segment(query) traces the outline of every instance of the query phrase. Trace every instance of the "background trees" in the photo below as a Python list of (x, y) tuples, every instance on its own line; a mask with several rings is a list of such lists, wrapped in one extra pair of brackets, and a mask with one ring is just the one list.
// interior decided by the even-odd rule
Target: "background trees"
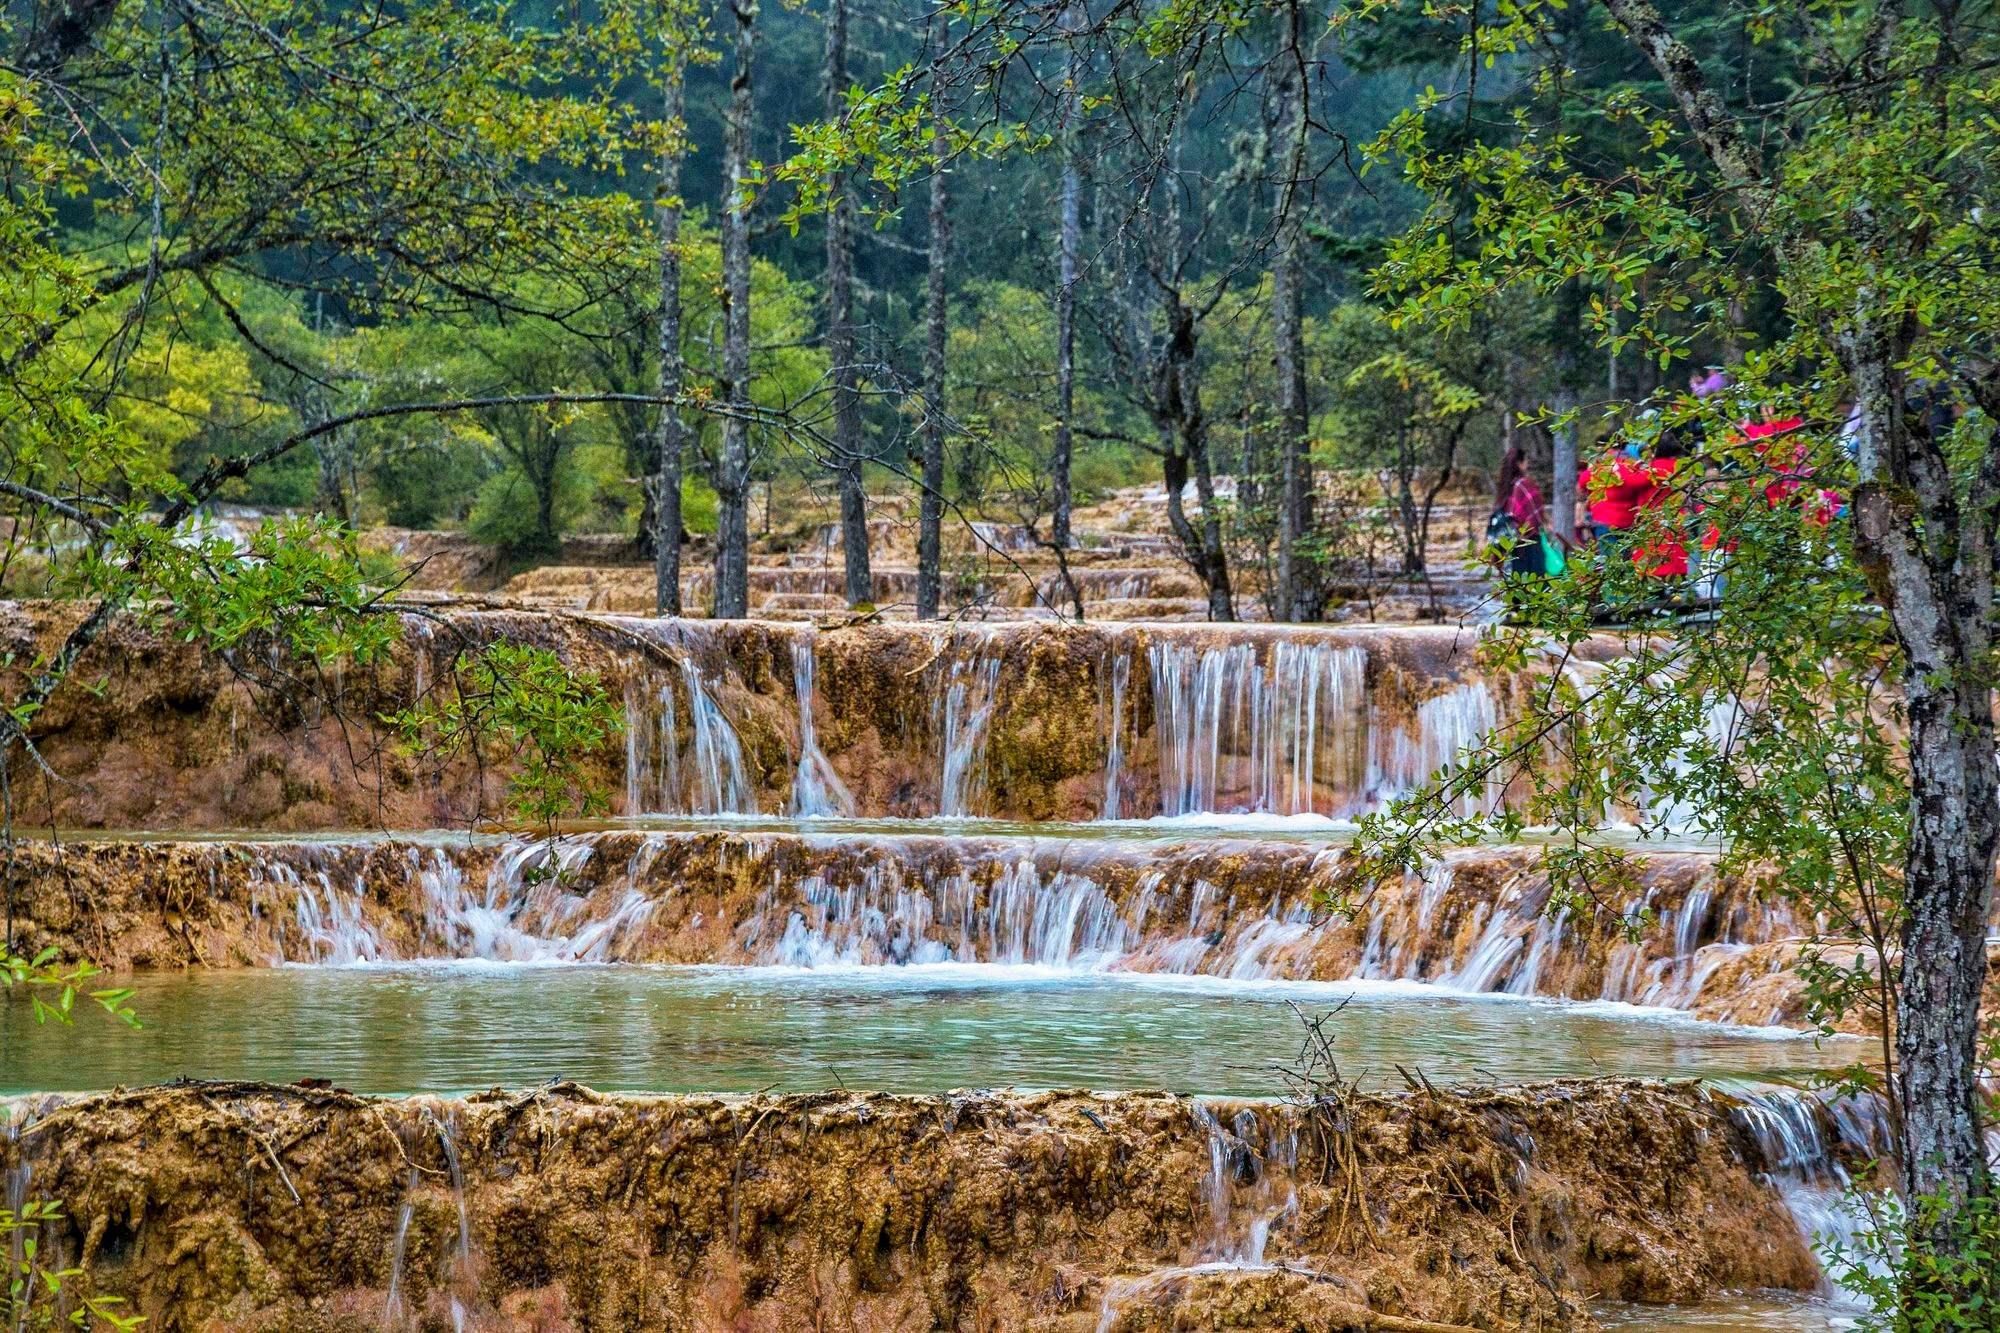
[[(960, 27), (878, 5), (730, 12), (605, 0), (558, 23), (535, 12), (442, 9), (419, 16), (248, 0), (147, 15), (116, 3), (79, 11), (22, 1), (11, 10), (15, 216), (35, 246), (36, 309), (19, 311), (7, 366), (19, 401), (72, 376), (185, 478), (284, 427), (420, 386), (467, 393), (520, 382), (629, 395), (553, 421), (549, 411), (438, 426), (409, 417), (318, 435), (311, 450), (224, 483), (237, 502), (304, 504), (347, 522), (475, 523), (520, 561), (550, 558), (565, 530), (625, 531), (659, 561), (662, 607), (679, 601), (680, 535), (729, 520), (717, 557), (740, 567), (753, 485), (789, 479), (807, 506), (840, 495), (851, 598), (862, 600), (871, 491), (924, 492), (924, 441), (945, 462), (935, 520), (1026, 519), (1062, 554), (1074, 505), (1185, 470), (1190, 566), (1214, 584), (1254, 516), (1227, 493), (1204, 505), (1192, 435), (1162, 453), (1157, 384), (1135, 397), (1134, 367), (1176, 356), (1168, 318), (1103, 322), (1093, 308), (1114, 292), (1128, 312), (1165, 298), (1131, 281), (1140, 221), (1180, 210), (1183, 308), (1283, 277), (1268, 356), (1297, 358), (1299, 332), (1356, 291), (1346, 224), (1377, 232), (1383, 194), (1337, 163), (1339, 138), (1380, 125), (1408, 73), (1359, 74), (1341, 64), (1322, 9), (1258, 16), (1240, 37), (1182, 42), (1169, 10), (1097, 12), (1086, 4), (1004, 6)], [(944, 362), (920, 412), (929, 331), (959, 291), (1001, 284), (1048, 309), (1049, 330), (1022, 352), (1020, 384), (1050, 416), (1034, 439), (962, 433), (960, 416), (998, 420), (990, 386)], [(1209, 474), (1257, 480), (1332, 462), (1313, 430), (1334, 400), (1332, 380), (1285, 375), (1284, 439), (1203, 433)], [(678, 274), (710, 233), (806, 294), (819, 311), (807, 329), (760, 328), (757, 267), (734, 264), (728, 302)], [(1304, 527), (1312, 498), (1296, 487), (1272, 552), (1330, 559)], [(823, 381), (764, 385), (784, 342), (820, 351)], [(1187, 405), (1224, 354), (1198, 330), (1174, 378)], [(687, 395), (735, 405), (708, 425), (643, 401)], [(785, 414), (785, 429), (724, 428), (752, 406)], [(40, 107), (46, 96), (92, 132), (57, 132)], [(704, 325), (708, 308), (748, 315), (749, 323)], [(1172, 165), (1147, 122), (1171, 123)], [(737, 69), (747, 33), (764, 72)], [(519, 374), (492, 363), (503, 340)], [(156, 374), (172, 350), (171, 394)]]

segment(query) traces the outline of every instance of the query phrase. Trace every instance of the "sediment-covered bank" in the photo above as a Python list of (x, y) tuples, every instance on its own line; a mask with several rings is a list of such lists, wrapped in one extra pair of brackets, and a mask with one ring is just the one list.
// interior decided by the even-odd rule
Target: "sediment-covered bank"
[[(1354, 815), (1414, 786), (1513, 710), (1524, 681), (1480, 673), (1474, 632), (1439, 628), (1158, 625), (868, 625), (833, 631), (764, 622), (671, 621), (547, 612), (443, 610), (407, 617), (405, 642), (383, 662), (343, 672), (293, 670), (249, 650), (231, 659), (123, 623), (96, 642), (32, 727), (54, 779), (17, 754), (16, 819), (56, 827), (309, 829), (454, 826), (499, 809), (506, 763), (437, 765), (384, 732), (380, 716), (448, 685), (456, 656), (496, 640), (540, 646), (601, 677), (625, 706), (624, 748), (592, 758), (589, 767), (625, 813), (801, 812), (906, 816), (962, 814), (1048, 820), (1237, 811)], [(22, 671), (82, 614), (75, 605), (9, 603), (0, 612), (0, 645)]]
[(1787, 982), (1795, 919), (1751, 881), (1718, 874), (1713, 856), (1693, 852), (1629, 854), (1631, 881), (1603, 889), (1624, 899), (1626, 912), (1581, 920), (1546, 911), (1551, 887), (1537, 848), (1484, 848), (1451, 853), (1418, 875), (1358, 884), (1342, 847), (1281, 839), (1184, 839), (705, 828), (579, 832), (554, 841), (489, 837), (26, 841), (17, 850), (15, 908), (20, 941), (125, 968), (458, 958), (826, 966), (962, 962), (1195, 974), (1235, 979), (1414, 980), (1472, 991), (1622, 1001), (1690, 1010), (1702, 1017), (1754, 1024), (1800, 1022), (1801, 987), (1757, 984), (1767, 970)]
[(0, 1143), (0, 1170), (67, 1210), (42, 1253), (82, 1267), (91, 1288), (122, 1293), (159, 1329), (871, 1329), (1424, 1328), (1418, 1321), (1485, 1330), (1585, 1326), (1584, 1296), (1679, 1302), (1742, 1287), (1812, 1288), (1820, 1276), (1772, 1174), (1791, 1179), (1799, 1134), (1823, 1157), (1838, 1147), (1836, 1119), (1809, 1098), (1783, 1114), (1690, 1087), (1611, 1080), (1491, 1090), (1348, 1096), (1303, 1107), (1199, 1102), (1158, 1094), (829, 1095), (750, 1099), (600, 1097), (572, 1084), (461, 1100), (364, 1101), (330, 1089), (212, 1084), (111, 1093), (43, 1107)]

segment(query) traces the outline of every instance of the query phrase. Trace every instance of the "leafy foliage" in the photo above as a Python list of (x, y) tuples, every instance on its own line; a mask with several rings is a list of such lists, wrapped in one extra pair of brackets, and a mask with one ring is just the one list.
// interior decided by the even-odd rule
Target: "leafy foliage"
[[(0, 1204), (0, 1247), (8, 1252), (4, 1302), (0, 1300), (0, 1316), (16, 1328), (45, 1328), (58, 1318), (81, 1329), (99, 1325), (122, 1331), (139, 1327), (145, 1320), (122, 1312), (123, 1299), (113, 1295), (79, 1293), (76, 1288), (84, 1273), (80, 1267), (46, 1267), (40, 1250), (44, 1229), (62, 1220), (61, 1206), (50, 1200), (23, 1199), (17, 1208)], [(37, 1022), (72, 1023), (78, 998), (93, 1002), (112, 1018), (136, 1030), (142, 1024), (129, 1002), (134, 992), (128, 988), (84, 988), (101, 970), (87, 963), (61, 964), (58, 950), (50, 946), (31, 958), (10, 954), (0, 960), (0, 1000), (10, 999), (15, 991), (26, 991)]]
[(51, 945), (31, 958), (10, 954), (0, 964), (0, 975), (4, 976), (8, 990), (26, 992), (37, 1022), (55, 1021), (65, 1025), (72, 1023), (76, 1001), (81, 998), (91, 1001), (116, 1020), (135, 1029), (142, 1025), (129, 1003), (134, 993), (130, 988), (85, 988), (85, 983), (102, 973), (100, 969), (85, 963), (61, 965), (58, 950)]
[(515, 765), (508, 782), (514, 815), (550, 829), (566, 816), (588, 817), (609, 810), (609, 794), (588, 762), (604, 753), (622, 731), (622, 712), (594, 672), (573, 672), (552, 652), (516, 643), (496, 643), (461, 660), (451, 691), (390, 715), (386, 720), (427, 754), (444, 757), (462, 754), (505, 756)]

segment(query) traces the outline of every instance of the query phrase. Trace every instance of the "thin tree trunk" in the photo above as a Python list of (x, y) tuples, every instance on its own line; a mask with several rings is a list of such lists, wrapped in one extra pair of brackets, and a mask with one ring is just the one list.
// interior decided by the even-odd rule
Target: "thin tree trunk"
[[(1167, 309), (1168, 335), (1160, 377), (1156, 420), (1168, 440), (1165, 474), (1170, 522), (1206, 588), (1210, 619), (1227, 623), (1236, 620), (1220, 517), (1206, 445), (1206, 423), (1201, 403), (1197, 354), (1198, 331), (1194, 314), (1176, 295), (1170, 295)], [(1181, 495), (1191, 473), (1202, 508), (1201, 527), (1197, 531), (1185, 516)]]
[[(664, 401), (679, 397), (683, 384), (680, 232), (683, 207), (680, 191), (682, 145), (676, 142), (663, 150), (660, 163), (656, 215), (660, 293), (657, 321), (658, 367), (657, 393)], [(681, 615), (680, 576), (682, 549), (682, 466), (686, 432), (677, 407), (666, 401), (658, 409), (654, 453), (655, 470), (651, 482), (654, 557), (656, 581), (656, 615)], [(678, 126), (684, 114), (685, 59), (677, 56), (666, 80), (663, 115), (670, 126)]]
[[(922, 493), (920, 499), (918, 551), (917, 615), (923, 621), (938, 618), (941, 598), (941, 532), (945, 463), (946, 411), (947, 281), (951, 231), (949, 214), (947, 166), (949, 146), (941, 108), (932, 124), (932, 176), (930, 184), (924, 384), (925, 412), (922, 440)], [(947, 27), (941, 17), (934, 21), (932, 50), (941, 50)], [(932, 85), (934, 106), (938, 101), (938, 76), (934, 67)]]
[[(729, 0), (736, 29), (735, 67), (731, 82), (731, 102), (725, 125), (724, 218), (721, 237), (724, 317), (723, 382), (728, 402), (745, 409), (749, 406), (750, 276), (748, 175), (753, 109), (753, 66), (758, 0)], [(714, 614), (717, 618), (744, 618), (748, 612), (748, 511), (750, 484), (748, 423), (741, 414), (726, 416), (715, 471), (718, 511)]]
[(1303, 333), (1303, 214), (1305, 201), (1301, 192), (1308, 123), (1297, 6), (1290, 6), (1282, 19), (1287, 39), (1277, 58), (1276, 83), (1278, 138), (1282, 153), (1273, 268), (1273, 323), (1281, 479), (1281, 525), (1278, 566), (1278, 612), (1289, 621), (1317, 620), (1321, 601), (1313, 568), (1301, 549), (1310, 539), (1315, 523)]
[[(1084, 22), (1080, 0), (1069, 0), (1062, 14), (1062, 29), (1069, 42), (1061, 109), (1063, 148), (1059, 229), (1059, 286), (1057, 304), (1057, 414), (1051, 470), (1052, 506), (1051, 542), (1063, 552), (1071, 545), (1072, 471), (1074, 408), (1076, 299), (1081, 238), (1079, 139), (1082, 115), (1081, 80), (1083, 71), (1077, 43)], [(1065, 564), (1064, 577), (1076, 616), (1081, 619), (1084, 611), (1073, 579), (1068, 576)]]
[[(832, 375), (833, 443), (840, 498), (845, 597), (850, 606), (873, 602), (857, 364), (857, 341), (853, 319), (854, 198), (848, 172), (835, 169), (829, 180), (825, 264), (828, 305), (827, 345)], [(824, 110), (828, 124), (844, 123), (847, 68), (848, 0), (830, 0), (827, 20)]]
[(1966, 1240), (1954, 1230), (1968, 1201), (1993, 1192), (1980, 1124), (1979, 1022), (1996, 854), (2000, 849), (2000, 792), (1990, 674), (1995, 557), (1988, 536), (2000, 499), (2000, 457), (1990, 456), (1962, 522), (1945, 459), (1924, 422), (1911, 416), (1907, 378), (1895, 368), (1907, 352), (1906, 341), (1874, 332), (1865, 306), (1839, 342), (1859, 407), (1856, 441), (1861, 484), (1855, 496), (1857, 554), (1903, 648), (1911, 794), (1896, 1014), (1897, 1094), (1903, 1129), (1901, 1176), (1906, 1197), (1943, 1204), (1934, 1214), (1916, 1213), (1920, 1238), (1937, 1252), (1955, 1253)]
[(1552, 333), (1556, 345), (1555, 370), (1557, 381), (1551, 403), (1559, 421), (1552, 429), (1553, 455), (1548, 526), (1562, 542), (1574, 543), (1577, 536), (1575, 515), (1578, 492), (1579, 458), (1579, 431), (1576, 415), (1579, 404), (1577, 343), (1581, 319), (1581, 295), (1573, 281), (1565, 286), (1556, 303), (1556, 325)]

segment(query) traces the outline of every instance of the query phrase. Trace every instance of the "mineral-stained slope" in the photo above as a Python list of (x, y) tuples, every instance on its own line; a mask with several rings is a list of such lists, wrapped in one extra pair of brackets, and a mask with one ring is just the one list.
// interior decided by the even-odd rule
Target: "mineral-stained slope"
[(1732, 1287), (1811, 1287), (1819, 1275), (1777, 1193), (1759, 1177), (1764, 1152), (1728, 1099), (1688, 1086), (1599, 1081), (1492, 1090), (1335, 1096), (1314, 1106), (1199, 1103), (1158, 1093), (608, 1098), (571, 1085), (447, 1100), (370, 1101), (327, 1089), (211, 1084), (116, 1092), (40, 1107), (18, 1138), (0, 1139), (0, 1166), (68, 1210), (55, 1248), (100, 1290), (122, 1292), (159, 1330), (510, 1329), (1498, 1329), (1588, 1326), (1577, 1302), (1587, 1295), (1682, 1301)]
[[(407, 744), (380, 719), (447, 688), (464, 656), (498, 641), (544, 648), (602, 682), (624, 711), (624, 742), (585, 761), (619, 813), (781, 813), (798, 809), (805, 717), (815, 718), (820, 762), (841, 787), (845, 815), (975, 815), (1046, 820), (1245, 810), (1352, 815), (1418, 783), (1507, 711), (1523, 682), (1479, 674), (1475, 633), (1450, 629), (1016, 623), (985, 625), (863, 625), (830, 632), (764, 621), (674, 621), (542, 611), (436, 608), (406, 613), (402, 641), (380, 661), (338, 668), (295, 663), (250, 644), (225, 657), (123, 619), (97, 641), (30, 727), (45, 767), (15, 751), (16, 822), (62, 827), (279, 830), (454, 827), (502, 811), (508, 756), (496, 745), (479, 766)], [(0, 685), (13, 687), (84, 615), (76, 603), (0, 603)]]

